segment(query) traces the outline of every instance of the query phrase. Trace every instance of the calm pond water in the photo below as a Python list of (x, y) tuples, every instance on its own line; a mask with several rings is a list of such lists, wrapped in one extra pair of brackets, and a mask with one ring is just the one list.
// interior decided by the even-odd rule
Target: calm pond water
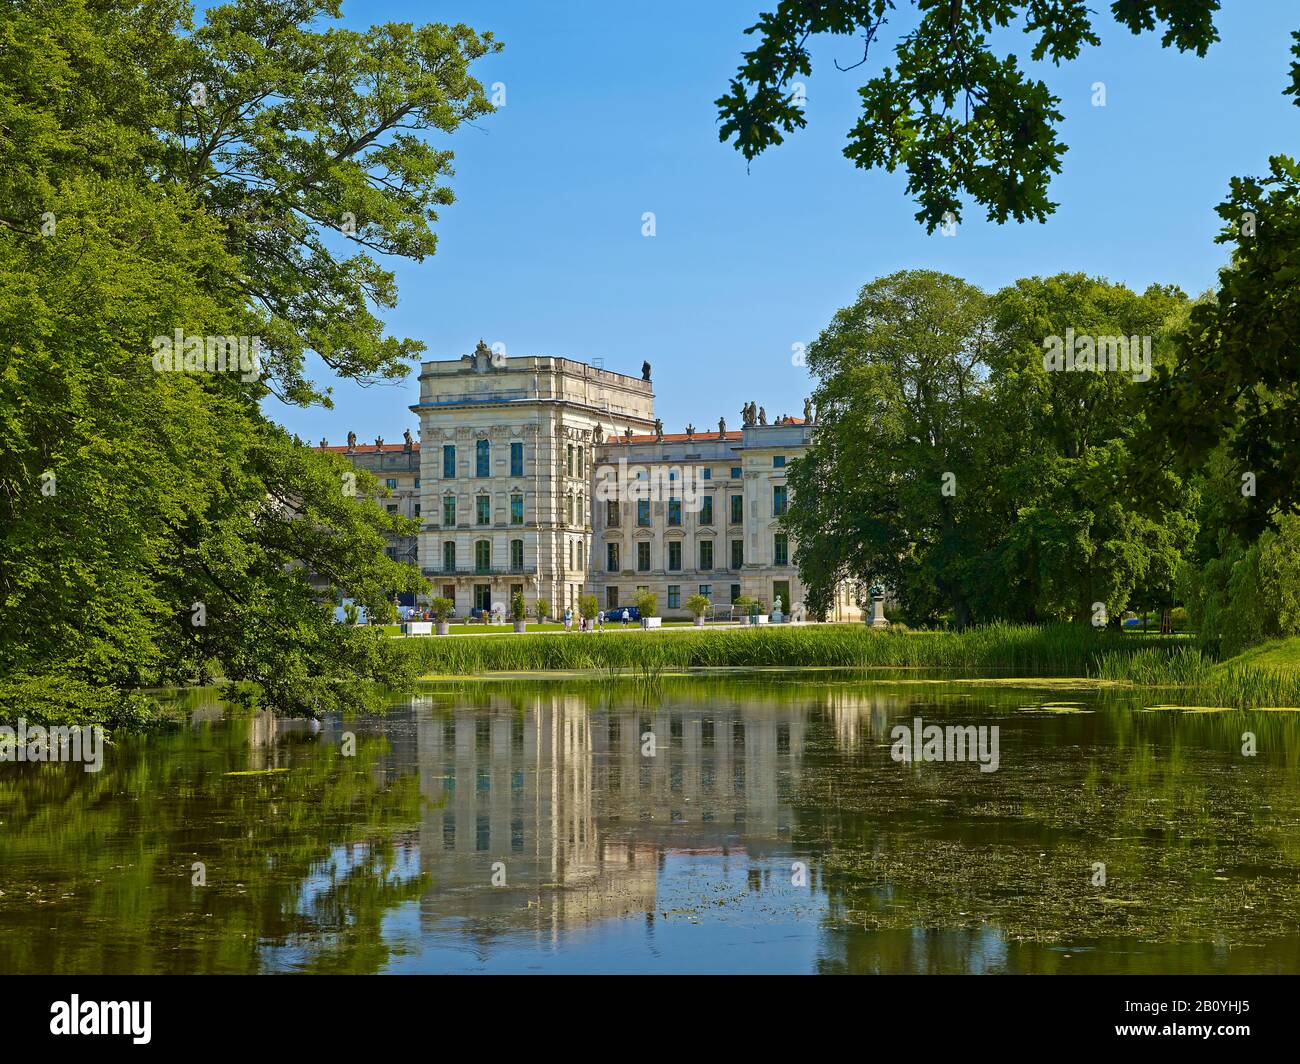
[[(856, 674), (785, 672), (666, 679), (652, 687), (535, 679), (431, 686), (381, 716), (307, 723), (227, 715), (210, 691), (185, 695), (191, 723), (157, 735), (119, 737), (96, 775), (76, 765), (0, 765), (0, 972), (111, 973), (272, 972), (1300, 972), (1300, 716), (1288, 713), (1188, 713), (1145, 709), (1154, 700), (1048, 688), (883, 682)], [(900, 763), (891, 757), (892, 727), (923, 722), (999, 727), (998, 771), (969, 762)], [(1255, 734), (1257, 756), (1241, 755), (1245, 731)], [(643, 756), (644, 734), (654, 733), (654, 757)]]

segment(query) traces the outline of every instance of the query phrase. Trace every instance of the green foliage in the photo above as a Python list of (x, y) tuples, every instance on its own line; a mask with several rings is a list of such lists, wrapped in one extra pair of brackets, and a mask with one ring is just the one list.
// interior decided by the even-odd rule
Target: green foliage
[(654, 616), (657, 614), (657, 595), (649, 591), (640, 591), (635, 596), (634, 600), (635, 604), (639, 610), (642, 618)]
[(582, 617), (590, 620), (596, 618), (600, 609), (597, 597), (593, 594), (581, 594), (578, 600), (579, 612)]
[(1187, 472), (1207, 466), (1216, 450), (1223, 450), (1227, 472), (1239, 490), (1249, 474), (1252, 494), (1224, 514), (1232, 530), (1253, 537), (1272, 523), (1278, 513), (1300, 509), (1300, 469), (1293, 458), (1300, 448), (1300, 349), (1294, 339), (1300, 332), (1300, 167), (1292, 158), (1271, 157), (1268, 178), (1233, 178), (1229, 197), (1216, 209), (1226, 225), (1217, 240), (1232, 247), (1232, 262), (1220, 272), (1218, 293), (1194, 307), (1187, 324), (1178, 337), (1177, 360), (1159, 375), (1152, 415), (1152, 437), (1177, 467)]
[(809, 366), (817, 376), (818, 427), (812, 446), (788, 474), (795, 498), (784, 523), (792, 531), (809, 609), (825, 611), (841, 581), (889, 585), (904, 617), (923, 624), (948, 617), (959, 628), (976, 621), (1074, 619), (1088, 623), (1099, 600), (1116, 619), (1131, 601), (1171, 596), (1177, 563), (1195, 531), (1194, 498), (1171, 472), (1163, 474), (1161, 504), (1141, 509), (1121, 493), (1131, 466), (1144, 460), (1131, 444), (1142, 424), (1139, 372), (1048, 372), (1044, 364), (1044, 339), (1074, 333), (1096, 336), (1155, 336), (1184, 303), (1180, 292), (1154, 287), (1140, 296), (1119, 285), (1072, 274), (1022, 280), (991, 297), (959, 279), (930, 271), (905, 271), (865, 285), (853, 306), (841, 310), (809, 350)]
[(516, 592), (512, 597), (511, 601), (512, 619), (515, 621), (524, 621), (527, 617), (527, 606), (525, 597), (522, 592)]
[(1287, 515), (1279, 520), (1276, 531), (1265, 531), (1256, 542), (1248, 544), (1228, 535), (1222, 540), (1221, 553), (1199, 567), (1191, 563), (1181, 572), (1192, 619), (1202, 644), (1221, 657), (1229, 657), (1266, 640), (1300, 634), (1300, 515)]
[(419, 673), (443, 676), (471, 675), (489, 671), (691, 668), (738, 667), (879, 667), (996, 670), (1015, 676), (1086, 676), (1093, 673), (1105, 655), (1130, 656), (1147, 647), (1160, 652), (1184, 645), (1182, 639), (1129, 636), (1111, 629), (1094, 630), (1071, 625), (1035, 626), (997, 624), (970, 628), (960, 633), (948, 631), (901, 632), (872, 630), (861, 624), (815, 626), (769, 626), (654, 633), (611, 631), (602, 639), (558, 639), (545, 635), (476, 637), (450, 640), (392, 640)]
[(700, 594), (696, 594), (689, 597), (686, 604), (687, 608), (694, 618), (699, 618), (706, 615), (711, 604), (707, 596)]
[(447, 622), (454, 608), (454, 601), (448, 598), (440, 596), (435, 596), (429, 600), (429, 610), (434, 620), (441, 623)]
[(539, 622), (543, 622), (550, 615), (551, 609), (551, 605), (548, 599), (540, 597), (535, 601), (534, 608), (536, 617)]
[(100, 725), (108, 728), (121, 727), (138, 728), (155, 723), (161, 718), (161, 707), (152, 699), (140, 694), (128, 694), (58, 674), (37, 676), (19, 674), (0, 679), (0, 723), (12, 724), (21, 718), (32, 724), (51, 726), (74, 725)]
[[(964, 0), (958, 4), (916, 0), (916, 20), (894, 45), (894, 60), (858, 89), (863, 113), (851, 131), (844, 154), (861, 168), (906, 169), (909, 192), (921, 206), (916, 216), (931, 231), (948, 216), (961, 219), (963, 193), (985, 207), (990, 220), (1044, 220), (1055, 208), (1046, 191), (1066, 149), (1057, 136), (1061, 102), (1042, 81), (1025, 76), (1015, 55), (997, 58), (988, 35), (1017, 24), (1031, 39), (1030, 58), (1059, 64), (1076, 58), (1084, 46), (1100, 44), (1086, 0)], [(781, 0), (745, 32), (759, 35), (718, 104), (721, 141), (732, 140), (748, 161), (806, 123), (793, 83), (812, 74), (809, 39), (820, 34), (862, 37), (864, 65), (891, 13), (914, 6), (906, 0)], [(1165, 26), (1161, 44), (1202, 55), (1219, 37), (1212, 18), (1219, 0), (1113, 0), (1110, 15), (1135, 34)]]
[[(10, 4), (0, 11), (0, 127), (6, 131), (0, 185), (0, 548), (0, 676), (36, 672), (114, 688), (192, 680), (216, 668), (288, 713), (352, 704), (360, 691), (338, 681), (395, 680), (403, 667), (369, 631), (335, 624), (319, 603), (342, 590), (378, 620), (391, 613), (391, 595), (424, 587), (416, 569), (385, 558), (386, 534), (410, 534), (415, 525), (365, 500), (378, 484), (358, 471), (356, 495), (340, 489), (354, 471), (345, 458), (305, 448), (266, 417), (263, 402), (329, 400), (301, 371), (309, 351), (339, 374), (363, 380), (401, 375), (420, 345), (384, 336), (376, 311), (396, 299), (391, 276), (362, 253), (339, 258), (342, 211), (357, 216), (354, 244), (417, 259), (433, 251), (433, 205), (447, 202), (450, 154), (421, 140), (422, 131), (447, 132), (490, 109), (466, 65), (498, 46), (464, 27), (387, 26), (364, 32), (308, 28), (338, 7), (306, 0), (273, 6), (249, 0), (210, 8), (192, 33), (188, 5), (53, 0), (39, 9)], [(261, 346), (261, 374), (157, 372), (153, 339), (179, 330), (185, 335), (256, 338)], [(311, 574), (330, 586), (322, 596)]]

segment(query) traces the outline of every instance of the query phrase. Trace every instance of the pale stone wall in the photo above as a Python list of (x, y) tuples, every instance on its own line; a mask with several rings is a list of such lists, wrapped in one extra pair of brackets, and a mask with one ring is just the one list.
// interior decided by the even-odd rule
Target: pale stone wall
[[(421, 417), (420, 500), (423, 523), (417, 562), (438, 593), (452, 596), (462, 617), (477, 605), (508, 604), (517, 587), (531, 604), (545, 596), (558, 616), (584, 592), (595, 593), (603, 608), (632, 605), (641, 587), (656, 593), (663, 617), (688, 617), (688, 598), (702, 592), (724, 607), (741, 595), (759, 598), (768, 610), (779, 593), (786, 613), (804, 597), (789, 541), (780, 557), (774, 489), (785, 488), (788, 465), (807, 448), (812, 427), (800, 423), (749, 426), (740, 431), (655, 435), (652, 382), (559, 357), (498, 357), (481, 344), (474, 354), (455, 360), (424, 363), (420, 379), (420, 402), (410, 408)], [(620, 493), (612, 514), (600, 494), (603, 476), (618, 468), (620, 460), (652, 470), (675, 467), (683, 487), (687, 476), (712, 503), (712, 517), (683, 497), (679, 524), (667, 496), (650, 499), (648, 525), (639, 525), (637, 503)], [(832, 619), (858, 619), (860, 611), (842, 591)], [(511, 444), (522, 445), (522, 469), (512, 469)], [(444, 477), (444, 451), (454, 446), (454, 468)], [(480, 440), (487, 447), (488, 469), (478, 468)], [(447, 499), (454, 500), (455, 521), (445, 522)], [(617, 546), (617, 568), (609, 567), (609, 545)], [(447, 544), (454, 544), (454, 567), (447, 566)], [(522, 498), (522, 520), (512, 508), (513, 498)], [(711, 544), (712, 559), (700, 553), (703, 544)]]

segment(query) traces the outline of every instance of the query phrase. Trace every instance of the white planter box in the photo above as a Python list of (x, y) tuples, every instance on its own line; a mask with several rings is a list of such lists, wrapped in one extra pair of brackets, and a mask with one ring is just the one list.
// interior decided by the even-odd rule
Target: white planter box
[(433, 628), (433, 622), (429, 621), (409, 621), (402, 624), (402, 631), (404, 635), (431, 635)]
[(642, 619), (642, 626), (647, 629), (654, 628), (658, 628), (662, 627), (662, 618), (658, 617), (647, 617)]
[(769, 624), (769, 615), (758, 614), (760, 615), (750, 615), (748, 618), (748, 623), (753, 624)]

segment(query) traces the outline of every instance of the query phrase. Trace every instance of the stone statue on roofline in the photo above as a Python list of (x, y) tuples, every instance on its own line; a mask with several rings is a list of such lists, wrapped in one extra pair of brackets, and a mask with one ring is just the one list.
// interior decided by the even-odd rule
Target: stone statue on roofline
[(651, 364), (647, 361), (643, 361), (642, 372), (642, 379), (645, 381), (651, 381)]
[(328, 441), (326, 438), (322, 438), (320, 442), (320, 449), (324, 450), (328, 448)]
[(657, 417), (654, 422), (654, 430), (656, 442), (662, 442), (664, 434), (663, 431), (663, 421)]
[(598, 445), (604, 443), (604, 433), (603, 426), (599, 423), (597, 423), (594, 428), (593, 433), (594, 442)]
[(765, 407), (760, 407), (758, 413), (758, 424), (765, 427), (768, 423)]
[(725, 439), (726, 435), (726, 422), (724, 417), (720, 417), (718, 425), (718, 433), (720, 439)]
[(630, 444), (632, 440), (632, 435), (633, 435), (631, 426), (625, 426), (624, 438), (626, 443)]
[(384, 441), (382, 436), (377, 436), (375, 442), (375, 446), (377, 451), (382, 451), (384, 445)]
[(409, 428), (404, 431), (404, 451), (409, 452), (413, 451), (413, 438)]
[(806, 424), (810, 424), (814, 423), (814, 417), (812, 407), (812, 402), (811, 398), (805, 398), (803, 408), (803, 419)]
[(695, 428), (693, 424), (688, 423), (686, 427), (686, 434), (688, 441), (693, 441), (695, 432)]
[(357, 437), (355, 431), (349, 431), (347, 435), (347, 451), (350, 453), (355, 451)]

